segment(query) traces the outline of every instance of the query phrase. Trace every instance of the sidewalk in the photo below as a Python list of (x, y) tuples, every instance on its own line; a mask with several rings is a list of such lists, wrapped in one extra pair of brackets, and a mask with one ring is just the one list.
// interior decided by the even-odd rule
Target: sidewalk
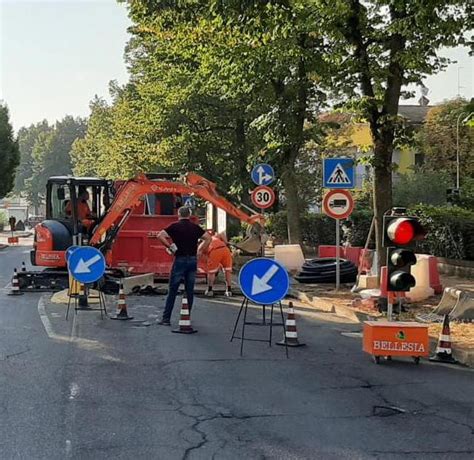
[[(327, 284), (312, 285), (293, 282), (290, 291), (290, 295), (316, 310), (333, 313), (338, 316), (360, 323), (371, 320), (385, 319), (384, 315), (375, 308), (361, 304), (356, 307), (353, 306), (353, 300), (359, 298), (358, 294), (350, 292), (352, 285), (343, 285), (339, 291), (335, 293), (335, 286)], [(474, 323), (457, 323), (451, 322), (452, 347), (454, 357), (467, 366), (474, 367)], [(415, 314), (422, 312), (431, 312), (440, 301), (441, 295), (437, 295), (425, 301), (411, 304), (408, 311), (400, 316), (400, 320), (415, 321)], [(449, 277), (442, 277), (443, 287), (452, 287), (456, 286), (462, 289), (474, 289), (474, 281)], [(431, 346), (434, 353), (441, 327), (439, 323), (429, 324), (429, 331)]]

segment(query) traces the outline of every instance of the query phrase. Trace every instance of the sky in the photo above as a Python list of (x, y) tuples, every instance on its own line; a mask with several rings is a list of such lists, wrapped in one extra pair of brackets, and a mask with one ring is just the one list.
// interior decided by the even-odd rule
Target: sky
[[(11, 121), (15, 130), (45, 119), (52, 123), (68, 114), (75, 116), (87, 116), (89, 112), (89, 102), (97, 95), (108, 98), (108, 81), (115, 80), (124, 84), (128, 77), (123, 58), (124, 48), (129, 38), (127, 28), (130, 24), (124, 5), (112, 0), (0, 0), (0, 97), (9, 105)], [(465, 48), (443, 50), (443, 54), (457, 60), (458, 64), (452, 64), (445, 72), (427, 79), (425, 83), (430, 91), (428, 95), (431, 104), (455, 97), (459, 93), (468, 100), (474, 93), (474, 63)], [(419, 91), (416, 98), (402, 103), (418, 103)], [(458, 90), (458, 70), (461, 86)]]
[(11, 120), (15, 130), (43, 119), (53, 122), (69, 114), (76, 116), (86, 116), (90, 113), (89, 103), (95, 95), (108, 96), (108, 83), (112, 79), (124, 84), (127, 80), (127, 73), (123, 58), (124, 48), (128, 39), (127, 28), (130, 24), (124, 4), (119, 4), (114, 0), (58, 0), (54, 1), (34, 0), (0, 0), (0, 96), (9, 106)]

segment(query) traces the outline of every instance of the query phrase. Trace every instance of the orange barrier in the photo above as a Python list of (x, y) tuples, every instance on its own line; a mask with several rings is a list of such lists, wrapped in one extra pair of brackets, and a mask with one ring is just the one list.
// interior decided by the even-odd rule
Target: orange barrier
[(435, 294), (439, 294), (443, 293), (443, 287), (441, 283), (438, 268), (438, 262), (436, 256), (429, 256), (429, 271), (430, 287), (434, 289)]
[(367, 321), (365, 321), (363, 331), (363, 350), (373, 356), (376, 363), (380, 363), (380, 357), (405, 356), (412, 357), (418, 364), (420, 356), (427, 357), (429, 352), (428, 325), (414, 322)]

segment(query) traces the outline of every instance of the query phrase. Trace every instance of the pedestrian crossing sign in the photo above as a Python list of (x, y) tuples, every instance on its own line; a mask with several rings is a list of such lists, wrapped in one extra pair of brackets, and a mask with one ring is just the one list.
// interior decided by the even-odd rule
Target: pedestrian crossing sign
[(323, 187), (330, 189), (351, 189), (355, 187), (354, 160), (350, 158), (329, 158), (323, 160)]

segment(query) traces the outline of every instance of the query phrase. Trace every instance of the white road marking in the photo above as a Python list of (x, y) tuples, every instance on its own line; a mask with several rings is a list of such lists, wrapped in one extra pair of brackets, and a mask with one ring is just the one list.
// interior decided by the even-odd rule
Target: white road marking
[(70, 385), (70, 387), (69, 400), (73, 400), (78, 396), (79, 392), (79, 386), (77, 383), (73, 382)]
[(44, 297), (43, 295), (39, 300), (38, 305), (38, 311), (42, 322), (46, 332), (49, 337), (50, 338), (54, 340), (61, 340), (65, 338), (65, 336), (61, 336), (56, 334), (53, 329), (50, 321), (46, 313)]
[(66, 458), (71, 458), (72, 456), (72, 444), (70, 440), (66, 440)]
[(341, 332), (341, 335), (346, 337), (355, 338), (361, 338), (363, 336), (362, 332)]
[(116, 362), (120, 362), (121, 360), (109, 354), (105, 345), (99, 341), (77, 337), (76, 330), (77, 332), (76, 319), (77, 315), (75, 315), (74, 308), (70, 314), (73, 319), (73, 323), (70, 335), (57, 334), (54, 330), (50, 320), (46, 311), (46, 304), (45, 300), (46, 296), (43, 296), (39, 299), (37, 309), (45, 330), (49, 338), (56, 341), (74, 343), (79, 348), (89, 351), (97, 352), (99, 356), (106, 360)]

